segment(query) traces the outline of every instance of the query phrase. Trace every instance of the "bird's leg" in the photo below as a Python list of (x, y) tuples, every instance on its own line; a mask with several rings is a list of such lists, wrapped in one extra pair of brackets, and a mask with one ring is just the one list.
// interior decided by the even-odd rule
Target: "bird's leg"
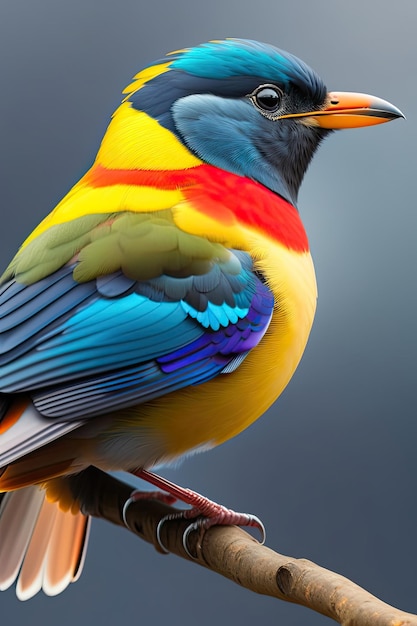
[[(183, 544), (187, 553), (191, 556), (187, 544), (188, 537), (191, 532), (198, 529), (205, 530), (215, 525), (233, 525), (254, 527), (259, 529), (263, 543), (265, 539), (265, 529), (260, 519), (252, 514), (240, 513), (229, 509), (213, 501), (190, 489), (182, 487), (145, 469), (140, 469), (131, 473), (169, 494), (175, 500), (179, 500), (191, 506), (191, 508), (182, 512), (166, 516), (159, 522), (157, 532), (158, 544), (166, 551), (160, 539), (160, 531), (164, 522), (174, 519), (191, 519), (196, 520), (184, 531)], [(136, 499), (135, 493), (141, 498), (150, 496), (145, 492), (134, 492), (124, 506), (124, 515), (129, 505)]]

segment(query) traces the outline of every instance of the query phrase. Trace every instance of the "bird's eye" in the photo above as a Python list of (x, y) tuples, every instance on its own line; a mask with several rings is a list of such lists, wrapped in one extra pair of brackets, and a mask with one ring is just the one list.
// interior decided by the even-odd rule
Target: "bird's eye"
[(250, 97), (254, 104), (263, 112), (267, 114), (276, 112), (280, 106), (282, 98), (282, 93), (280, 89), (273, 85), (260, 85), (250, 96)]

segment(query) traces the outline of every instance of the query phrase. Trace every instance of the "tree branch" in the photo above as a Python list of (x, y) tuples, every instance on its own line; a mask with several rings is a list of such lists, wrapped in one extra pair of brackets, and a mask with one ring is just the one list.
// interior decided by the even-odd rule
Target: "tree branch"
[[(248, 534), (239, 528), (231, 526), (210, 528), (201, 538), (198, 533), (191, 533), (189, 540), (189, 547), (195, 558), (189, 558), (182, 545), (182, 534), (190, 522), (186, 520), (172, 520), (162, 525), (161, 538), (169, 552), (208, 568), (255, 592), (304, 606), (331, 618), (344, 626), (417, 626), (417, 616), (391, 607), (349, 580), (304, 559), (297, 559), (281, 555), (261, 545)], [(91, 466), (85, 471), (70, 479), (71, 488), (85, 513), (125, 527), (122, 517), (123, 506), (132, 491), (132, 487)], [(133, 503), (127, 510), (127, 521), (132, 532), (162, 551), (156, 540), (156, 528), (162, 517), (178, 510), (158, 501), (144, 499)]]

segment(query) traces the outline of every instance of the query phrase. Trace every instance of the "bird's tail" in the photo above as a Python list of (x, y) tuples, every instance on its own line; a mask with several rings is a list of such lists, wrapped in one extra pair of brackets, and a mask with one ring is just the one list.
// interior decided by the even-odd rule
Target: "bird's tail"
[(57, 494), (62, 480), (49, 481), (43, 488), (36, 486), (30, 486), (6, 493), (0, 494), (0, 590), (6, 590), (17, 580), (16, 593), (19, 599), (24, 600), (29, 599), (42, 589), (48, 595), (57, 595), (80, 576), (83, 566), (89, 534), (90, 518), (84, 515), (75, 507), (63, 509), (57, 501), (61, 498)]

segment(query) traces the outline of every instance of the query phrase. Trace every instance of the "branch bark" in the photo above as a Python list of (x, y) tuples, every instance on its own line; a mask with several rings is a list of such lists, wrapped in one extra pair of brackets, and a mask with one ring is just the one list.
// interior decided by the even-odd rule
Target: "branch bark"
[[(305, 559), (298, 559), (281, 555), (260, 544), (240, 528), (232, 526), (214, 527), (205, 532), (202, 539), (197, 532), (190, 535), (189, 546), (194, 558), (189, 557), (182, 545), (183, 532), (190, 522), (179, 519), (170, 521), (164, 524), (161, 531), (161, 538), (168, 551), (212, 570), (255, 592), (304, 606), (333, 619), (344, 626), (417, 626), (417, 616), (397, 609), (383, 602), (346, 578), (323, 568)], [(70, 479), (72, 491), (85, 513), (125, 527), (122, 516), (123, 505), (132, 493), (132, 487), (91, 466), (85, 471)], [(156, 500), (143, 499), (133, 503), (126, 512), (129, 530), (153, 545), (161, 553), (161, 549), (156, 540), (156, 528), (162, 517), (178, 510)]]

